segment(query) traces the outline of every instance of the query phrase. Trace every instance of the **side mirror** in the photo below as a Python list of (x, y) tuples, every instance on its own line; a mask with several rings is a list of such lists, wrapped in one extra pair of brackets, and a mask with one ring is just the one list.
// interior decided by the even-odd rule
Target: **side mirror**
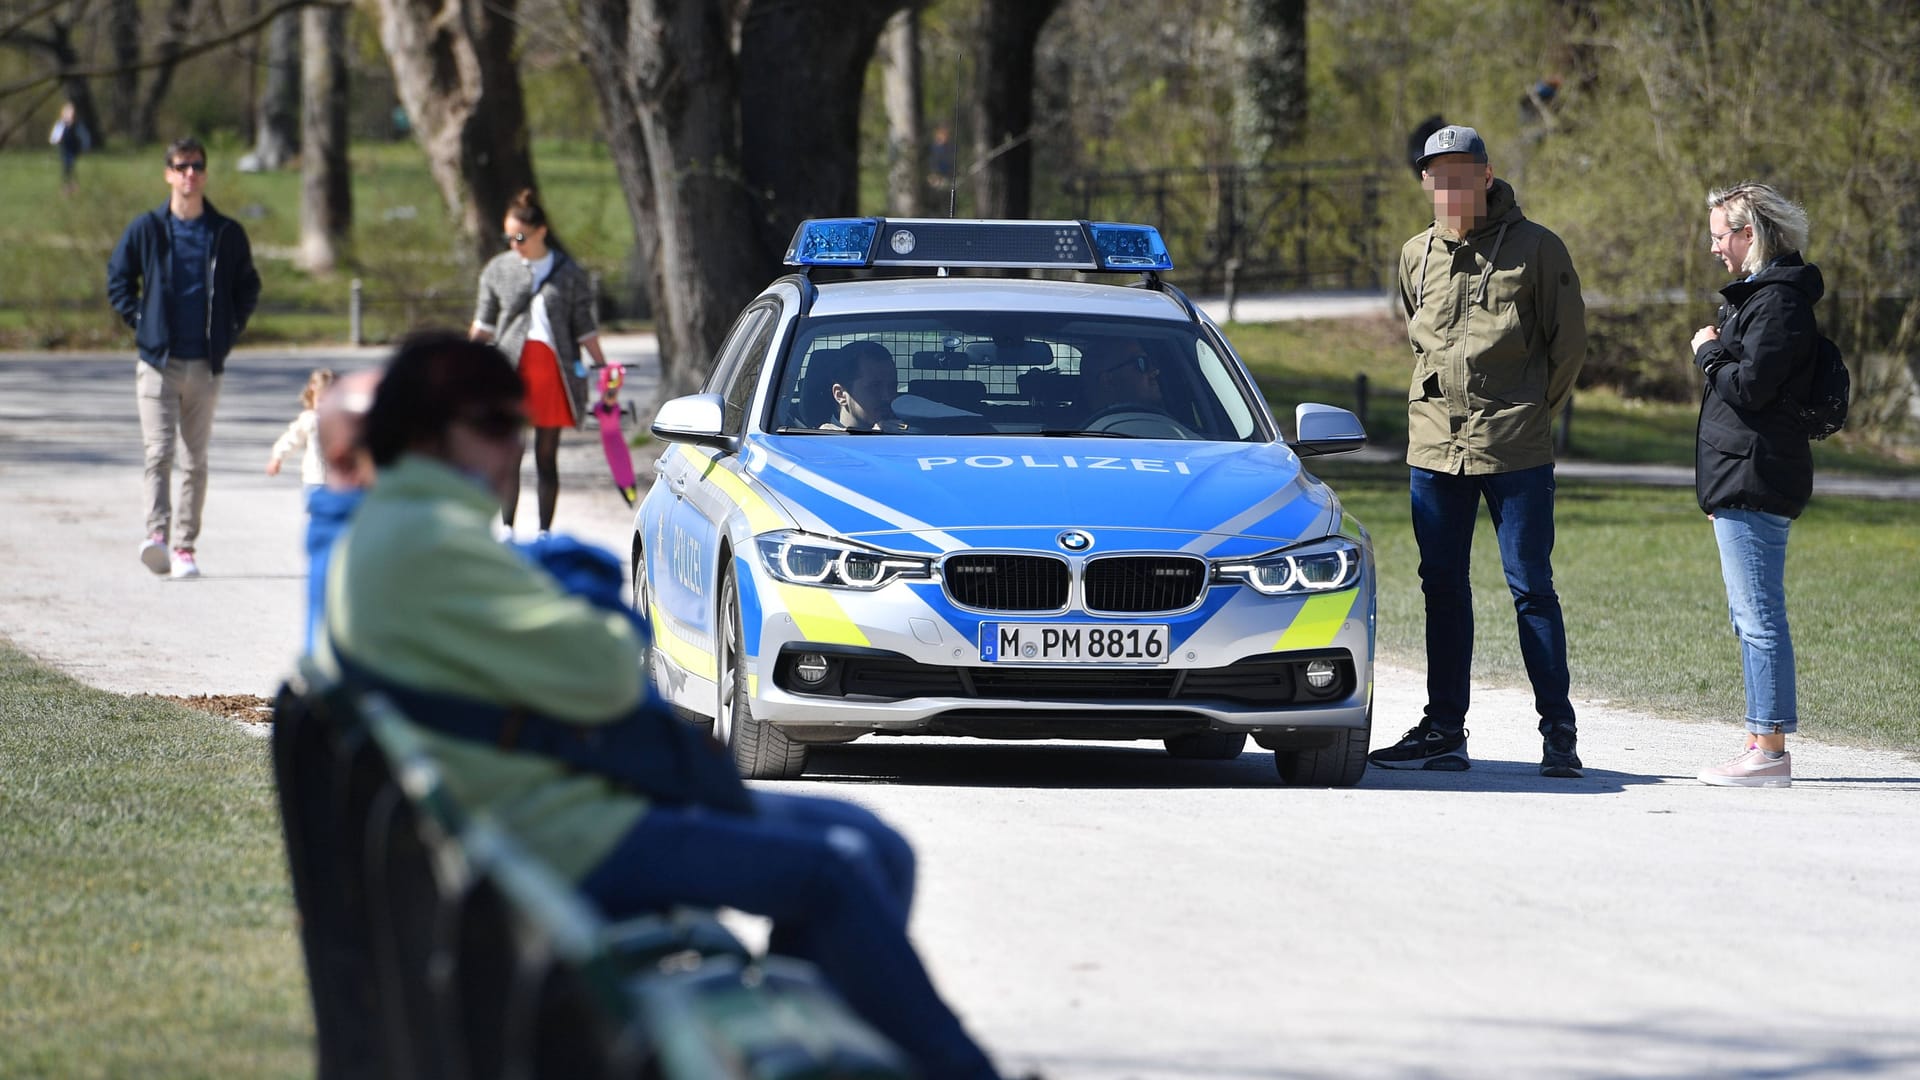
[(662, 405), (653, 420), (650, 429), (653, 435), (666, 441), (717, 447), (729, 452), (737, 451), (738, 439), (723, 432), (724, 400), (719, 394), (695, 394), (669, 400)]
[(1354, 452), (1364, 447), (1366, 440), (1364, 429), (1357, 416), (1345, 409), (1318, 403), (1303, 403), (1297, 406), (1295, 414), (1295, 439), (1288, 444), (1299, 457), (1321, 456)]

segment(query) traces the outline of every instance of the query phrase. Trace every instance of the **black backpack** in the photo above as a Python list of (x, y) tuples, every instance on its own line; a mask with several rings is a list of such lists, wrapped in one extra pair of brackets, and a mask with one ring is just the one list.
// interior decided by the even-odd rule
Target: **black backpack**
[(1843, 428), (1849, 412), (1851, 388), (1850, 375), (1837, 345), (1823, 333), (1817, 333), (1816, 350), (1807, 393), (1803, 400), (1790, 394), (1784, 395), (1785, 406), (1801, 425), (1810, 439), (1818, 440), (1827, 438)]

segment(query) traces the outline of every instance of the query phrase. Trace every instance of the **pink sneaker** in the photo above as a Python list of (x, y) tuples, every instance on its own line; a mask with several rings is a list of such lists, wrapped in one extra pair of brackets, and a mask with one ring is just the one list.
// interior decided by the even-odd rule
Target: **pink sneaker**
[(169, 571), (170, 565), (165, 532), (155, 530), (142, 544), (139, 551), (140, 561), (155, 575), (166, 575)]
[(1697, 776), (1700, 781), (1713, 786), (1734, 787), (1791, 787), (1791, 753), (1784, 753), (1779, 759), (1770, 759), (1756, 746), (1752, 746), (1739, 756), (1724, 764), (1703, 771)]
[(175, 548), (172, 553), (172, 560), (171, 577), (176, 580), (197, 578), (201, 575), (192, 550)]

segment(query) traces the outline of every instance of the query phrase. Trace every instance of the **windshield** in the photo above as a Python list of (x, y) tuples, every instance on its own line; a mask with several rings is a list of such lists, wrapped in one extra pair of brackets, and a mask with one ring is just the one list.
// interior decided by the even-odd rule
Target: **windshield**
[(776, 379), (771, 427), (781, 433), (1094, 436), (1215, 441), (1265, 441), (1257, 410), (1231, 360), (1221, 355), (1194, 324), (1057, 314), (975, 312), (835, 317), (803, 321)]

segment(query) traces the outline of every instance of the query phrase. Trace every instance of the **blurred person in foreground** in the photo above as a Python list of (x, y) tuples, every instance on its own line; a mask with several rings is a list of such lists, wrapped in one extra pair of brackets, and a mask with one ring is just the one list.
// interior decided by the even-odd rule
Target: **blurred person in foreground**
[(998, 1074), (939, 996), (906, 935), (915, 868), (907, 842), (874, 815), (850, 803), (746, 790), (723, 749), (652, 696), (643, 676), (643, 623), (623, 601), (624, 568), (615, 556), (564, 537), (519, 549), (493, 541), (489, 524), (518, 469), (527, 422), (521, 378), (497, 349), (447, 333), (406, 340), (384, 375), (366, 419), (365, 440), (379, 474), (333, 554), (320, 666), (390, 693), (433, 754), (457, 803), (497, 819), (523, 845), (613, 918), (684, 904), (732, 908), (772, 919), (771, 950), (812, 961), (858, 1014), (911, 1055), (928, 1078), (990, 1078)]
[(1431, 133), (1419, 162), (1436, 220), (1401, 251), (1398, 281), (1414, 362), (1409, 398), (1409, 467), (1412, 518), (1425, 603), (1428, 701), (1421, 721), (1393, 745), (1370, 753), (1369, 762), (1382, 768), (1460, 771), (1470, 767), (1466, 732), (1474, 626), (1470, 578), (1472, 536), (1483, 500), (1491, 518), (1516, 611), (1520, 647), (1534, 695), (1542, 741), (1541, 776), (1581, 777), (1562, 608), (1552, 580), (1555, 478), (1551, 422), (1570, 397), (1587, 350), (1584, 308), (1577, 275), (1562, 240), (1523, 215), (1511, 185), (1495, 177), (1484, 142), (1473, 128), (1451, 125)]
[(1822, 273), (1801, 256), (1809, 233), (1806, 212), (1766, 184), (1744, 183), (1708, 194), (1710, 251), (1736, 279), (1719, 289), (1725, 301), (1718, 324), (1701, 327), (1690, 342), (1704, 381), (1696, 444), (1697, 504), (1709, 515), (1718, 547), (1732, 625), (1741, 645), (1747, 740), (1741, 755), (1699, 774), (1699, 780), (1714, 786), (1783, 787), (1791, 785), (1791, 759), (1785, 739), (1798, 728), (1795, 661), (1786, 608), (1785, 569), (1790, 526), (1808, 504), (1812, 490), (1812, 462), (1808, 436), (1788, 405), (1796, 393), (1804, 398), (1811, 386), (1820, 334), (1813, 307), (1825, 294)]

